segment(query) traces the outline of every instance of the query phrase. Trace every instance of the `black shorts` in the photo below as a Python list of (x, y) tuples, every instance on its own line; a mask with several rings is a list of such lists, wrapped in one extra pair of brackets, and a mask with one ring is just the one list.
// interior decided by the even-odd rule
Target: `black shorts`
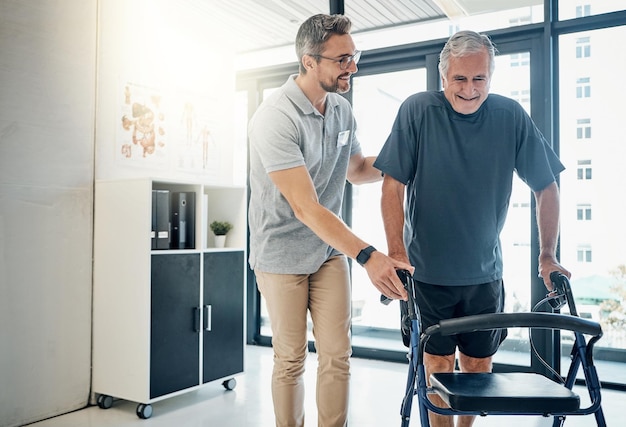
[[(478, 285), (458, 286), (440, 286), (416, 282), (416, 299), (419, 310), (422, 330), (444, 319), (461, 317), (471, 315), (502, 312), (504, 307), (504, 289), (502, 279), (492, 282)], [(448, 336), (432, 335), (426, 345), (425, 351), (430, 354), (443, 356), (454, 354), (457, 348), (465, 355), (476, 358), (482, 358), (492, 356), (497, 350), (500, 344), (506, 337), (508, 331), (502, 330), (481, 331)]]

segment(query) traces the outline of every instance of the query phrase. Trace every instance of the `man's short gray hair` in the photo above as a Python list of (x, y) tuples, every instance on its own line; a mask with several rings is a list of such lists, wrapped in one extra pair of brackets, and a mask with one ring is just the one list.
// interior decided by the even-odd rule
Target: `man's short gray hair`
[(486, 48), (489, 55), (489, 72), (491, 77), (495, 68), (495, 61), (496, 49), (488, 36), (471, 31), (464, 30), (458, 32), (449, 38), (440, 54), (439, 61), (439, 71), (441, 76), (445, 78), (448, 70), (450, 57), (461, 57), (469, 54), (473, 54), (481, 52)]

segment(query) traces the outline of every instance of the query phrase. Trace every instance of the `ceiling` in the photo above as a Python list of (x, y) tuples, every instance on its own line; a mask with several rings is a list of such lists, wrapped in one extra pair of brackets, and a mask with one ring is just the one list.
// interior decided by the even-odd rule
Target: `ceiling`
[[(301, 23), (309, 17), (318, 13), (328, 13), (330, 9), (330, 0), (233, 0), (226, 2), (215, 0), (186, 0), (194, 11), (198, 12), (209, 25), (224, 27), (224, 35), (233, 43), (236, 53), (246, 53), (293, 44), (298, 29)], [(353, 0), (344, 0), (344, 13), (351, 18), (353, 24), (352, 32), (356, 33), (406, 24), (471, 15), (485, 12), (511, 8), (541, 2), (536, 0)]]

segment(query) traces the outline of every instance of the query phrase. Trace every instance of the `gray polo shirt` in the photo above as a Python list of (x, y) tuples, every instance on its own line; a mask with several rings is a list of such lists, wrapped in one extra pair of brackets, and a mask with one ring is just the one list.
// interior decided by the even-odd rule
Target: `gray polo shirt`
[(248, 131), (250, 146), (250, 186), (251, 190), (249, 210), (250, 244), (249, 262), (252, 269), (276, 274), (309, 274), (317, 271), (326, 260), (338, 252), (320, 239), (306, 226), (297, 219), (288, 203), (270, 179), (268, 173), (305, 165), (312, 179), (320, 203), (340, 217), (348, 165), (350, 157), (362, 151), (355, 135), (356, 125), (349, 102), (338, 94), (329, 93), (327, 97), (325, 115), (319, 113), (294, 81), (295, 74), (260, 105), (249, 124)]

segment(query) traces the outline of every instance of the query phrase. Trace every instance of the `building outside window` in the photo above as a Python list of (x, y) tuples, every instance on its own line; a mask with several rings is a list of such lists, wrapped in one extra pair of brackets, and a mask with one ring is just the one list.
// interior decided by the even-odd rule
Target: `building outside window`
[(577, 139), (590, 139), (591, 137), (591, 120), (588, 118), (584, 119), (577, 119)]
[(579, 263), (591, 263), (592, 261), (592, 251), (590, 247), (579, 247), (577, 251), (577, 259)]
[(577, 219), (580, 221), (590, 221), (591, 219), (591, 215), (592, 211), (591, 209), (591, 205), (587, 204), (579, 204), (577, 208)]
[(591, 5), (587, 4), (583, 5), (576, 6), (576, 17), (579, 18), (589, 16), (591, 15)]
[(589, 58), (591, 55), (591, 46), (590, 37), (582, 37), (576, 40), (576, 59)]
[(511, 92), (510, 97), (515, 100), (522, 105), (525, 109), (529, 110), (530, 100), (530, 90), (528, 89), (524, 89), (522, 90), (515, 90)]
[(511, 67), (529, 66), (530, 62), (530, 56), (529, 52), (523, 52), (521, 53), (512, 54), (510, 55)]
[(588, 77), (584, 77), (582, 78), (578, 78), (576, 81), (576, 98), (589, 98), (591, 95), (591, 89), (590, 78)]
[(591, 180), (592, 178), (592, 173), (591, 160), (579, 160), (578, 162), (577, 177), (578, 180)]
[[(619, 108), (608, 107), (617, 93), (626, 93), (626, 82), (614, 78), (616, 71), (626, 68), (626, 57), (615, 54), (614, 43), (626, 37), (626, 25), (572, 33), (559, 37), (559, 84), (560, 158), (567, 168), (561, 175), (561, 234), (560, 243), (561, 263), (572, 271), (571, 285), (575, 296), (596, 321), (602, 324), (604, 335), (598, 346), (619, 360), (623, 360), (626, 349), (626, 321), (615, 322), (611, 319), (626, 319), (626, 302), (623, 297), (626, 286), (626, 254), (623, 249), (626, 238), (626, 224), (623, 213), (626, 209), (626, 200), (615, 192), (626, 184), (626, 170), (623, 166), (626, 150), (622, 139), (615, 136), (622, 134), (623, 114)], [(624, 383), (624, 376), (612, 371), (610, 381)], [(592, 2), (594, 6), (615, 7), (616, 1)], [(593, 48), (593, 61), (580, 61), (581, 57), (589, 56)], [(576, 13), (590, 15), (591, 8), (582, 8)], [(593, 124), (593, 144), (584, 143), (592, 137), (591, 125)], [(585, 102), (574, 102), (585, 97)], [(575, 82), (575, 91), (570, 85)]]

